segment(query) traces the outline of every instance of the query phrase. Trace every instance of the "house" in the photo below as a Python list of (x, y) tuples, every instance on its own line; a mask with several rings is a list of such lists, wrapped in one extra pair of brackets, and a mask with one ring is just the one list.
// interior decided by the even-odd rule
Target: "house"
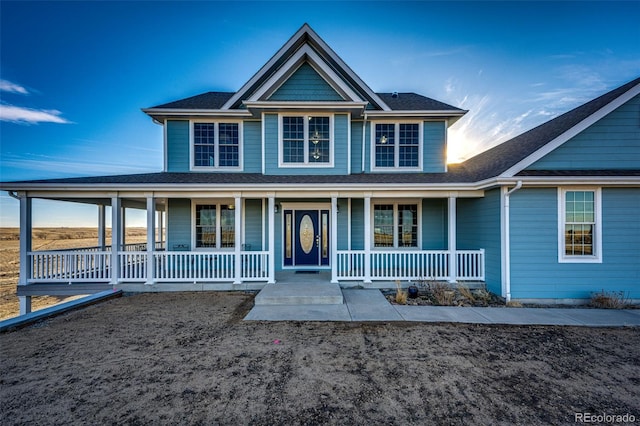
[[(276, 282), (283, 273), (322, 271), (331, 283), (382, 288), (397, 280), (429, 279), (485, 283), (488, 289), (509, 299), (545, 301), (581, 301), (600, 290), (625, 291), (632, 299), (640, 298), (640, 78), (455, 166), (446, 163), (447, 131), (467, 111), (414, 93), (377, 93), (367, 86), (309, 26), (304, 24), (238, 92), (209, 92), (142, 110), (164, 129), (164, 171), (156, 173), (41, 180), (2, 183), (0, 188), (20, 199), (21, 247), (19, 294), (22, 314), (30, 311), (30, 297), (43, 294), (86, 294), (117, 286), (129, 291), (181, 291), (257, 289)], [(31, 210), (34, 197), (98, 205), (99, 238), (98, 247), (66, 251), (33, 251), (31, 245)], [(147, 211), (147, 244), (125, 244), (123, 208), (139, 208)], [(110, 245), (105, 244), (105, 206), (110, 206), (113, 237)]]

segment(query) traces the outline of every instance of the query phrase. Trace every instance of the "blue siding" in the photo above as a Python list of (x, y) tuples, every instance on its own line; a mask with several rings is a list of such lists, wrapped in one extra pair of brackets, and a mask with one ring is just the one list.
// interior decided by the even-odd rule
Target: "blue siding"
[(351, 204), (351, 245), (352, 245), (351, 249), (356, 250), (364, 250), (364, 199), (352, 199)]
[(500, 189), (485, 192), (484, 198), (458, 198), (457, 203), (457, 248), (461, 250), (470, 250), (485, 249), (485, 281), (488, 289), (499, 296), (501, 292), (501, 238), (500, 225), (501, 221), (500, 204)]
[(638, 124), (640, 107), (640, 95), (632, 99), (550, 153), (543, 158), (531, 165), (528, 169), (535, 170), (570, 170), (609, 169), (640, 169), (640, 128)]
[(261, 173), (262, 171), (261, 122), (257, 121), (245, 121), (243, 124), (243, 151), (244, 171), (248, 173)]
[(278, 158), (279, 144), (279, 122), (278, 115), (274, 114), (265, 114), (265, 154), (266, 166), (265, 174), (272, 175), (347, 175), (349, 159), (347, 153), (348, 153), (349, 133), (349, 116), (346, 114), (336, 114), (334, 117), (334, 167), (316, 167), (312, 165), (300, 167), (278, 167), (279, 162)]
[(438, 121), (436, 122), (424, 122), (423, 135), (423, 171), (431, 173), (446, 172), (446, 123), (443, 121)]
[(342, 96), (335, 91), (308, 63), (303, 63), (269, 98), (270, 101), (343, 101)]
[(189, 122), (184, 120), (168, 120), (166, 124), (167, 150), (167, 172), (186, 172), (190, 170), (189, 147)]
[(512, 298), (589, 298), (592, 292), (604, 291), (626, 291), (631, 298), (640, 298), (640, 220), (638, 214), (640, 203), (640, 188), (602, 188), (602, 243), (603, 250), (602, 263), (558, 263), (558, 233), (557, 188), (540, 189), (523, 189), (512, 195), (511, 204), (511, 244)]
[(362, 121), (351, 121), (351, 173), (354, 174), (363, 172), (362, 171)]
[(348, 207), (348, 199), (338, 199), (338, 224), (337, 233), (338, 239), (337, 250), (347, 250), (348, 248)]
[(244, 224), (244, 242), (246, 250), (257, 251), (261, 251), (263, 246), (262, 219), (262, 199), (245, 199)]
[(422, 199), (422, 250), (446, 250), (448, 245), (448, 208), (446, 199)]
[(191, 200), (187, 199), (169, 199), (167, 213), (167, 250), (191, 250)]

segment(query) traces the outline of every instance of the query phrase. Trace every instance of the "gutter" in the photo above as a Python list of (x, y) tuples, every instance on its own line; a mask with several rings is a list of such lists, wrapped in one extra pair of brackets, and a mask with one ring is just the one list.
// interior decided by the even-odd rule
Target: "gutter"
[(504, 277), (505, 298), (508, 303), (511, 299), (511, 291), (510, 268), (510, 196), (514, 193), (522, 188), (523, 184), (522, 180), (518, 180), (515, 187), (507, 191), (504, 195), (504, 216), (505, 220), (504, 225)]
[(20, 201), (21, 198), (18, 196), (16, 191), (7, 191), (8, 195), (13, 198)]

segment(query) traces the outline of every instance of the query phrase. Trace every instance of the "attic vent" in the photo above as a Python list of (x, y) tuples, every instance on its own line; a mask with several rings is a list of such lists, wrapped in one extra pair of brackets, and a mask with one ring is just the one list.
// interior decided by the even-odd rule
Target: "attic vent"
[(398, 96), (398, 92), (393, 92), (392, 94), (392, 98), (398, 98), (399, 94)]

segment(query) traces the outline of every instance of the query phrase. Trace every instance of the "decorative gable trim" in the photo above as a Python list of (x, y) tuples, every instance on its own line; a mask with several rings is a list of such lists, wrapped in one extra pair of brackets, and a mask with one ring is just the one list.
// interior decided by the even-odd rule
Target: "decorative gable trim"
[[(221, 109), (230, 109), (238, 105), (245, 99), (256, 101), (256, 93), (261, 93), (258, 98), (262, 96), (278, 82), (278, 78), (274, 78), (274, 69), (279, 68), (276, 72), (281, 77), (292, 70), (288, 69), (294, 64), (294, 70), (297, 69), (296, 62), (287, 56), (297, 56), (309, 52), (313, 52), (317, 71), (330, 70), (331, 74), (321, 75), (331, 84), (330, 80), (336, 84), (341, 81), (340, 88), (344, 86), (350, 90), (345, 92), (346, 97), (353, 100), (362, 100), (333, 69), (346, 76), (354, 87), (360, 91), (379, 108), (385, 111), (391, 110), (377, 94), (373, 92), (311, 28), (306, 22), (246, 84), (223, 105)], [(321, 59), (320, 55), (326, 57), (336, 65), (332, 68), (325, 60)], [(309, 45), (314, 44), (319, 54)], [(283, 61), (287, 62), (284, 66), (280, 65)], [(260, 82), (268, 78), (265, 83)], [(303, 47), (297, 48), (298, 44)]]
[(640, 93), (640, 84), (638, 84), (594, 113), (560, 135), (514, 165), (501, 174), (501, 177), (512, 177), (527, 168), (559, 147), (624, 104)]
[(360, 102), (364, 100), (347, 85), (319, 56), (309, 45), (305, 45), (300, 49), (272, 76), (256, 91), (246, 100), (253, 101), (266, 100), (292, 76), (302, 64), (307, 63), (345, 100)]

